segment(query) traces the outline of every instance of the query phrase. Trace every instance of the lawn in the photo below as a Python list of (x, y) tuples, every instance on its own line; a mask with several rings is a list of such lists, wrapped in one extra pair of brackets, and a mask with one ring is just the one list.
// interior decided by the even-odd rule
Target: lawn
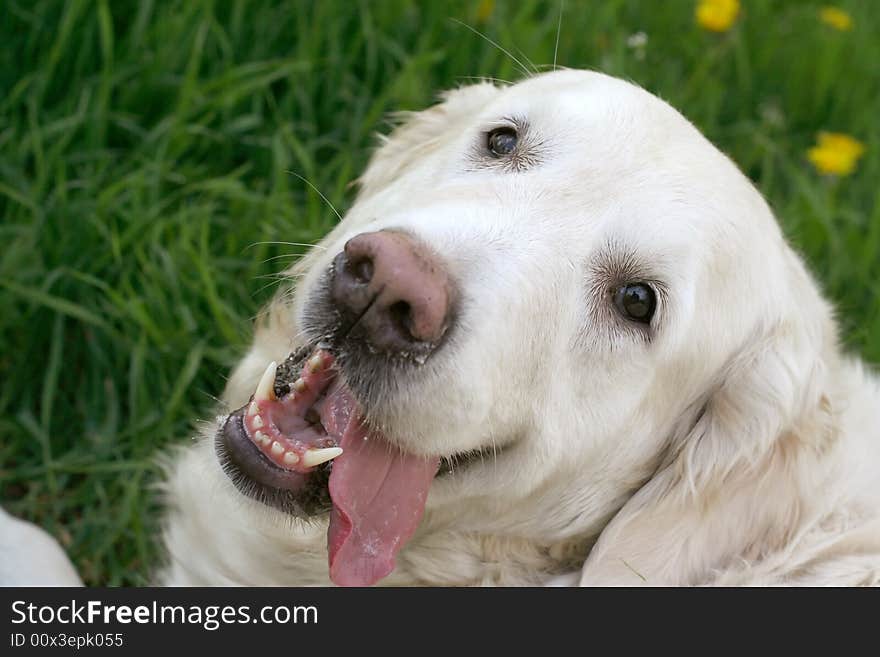
[[(89, 584), (144, 584), (157, 553), (156, 453), (169, 443), (185, 441), (200, 418), (211, 417), (226, 374), (249, 342), (251, 320), (276, 287), (279, 271), (316, 240), (334, 224), (336, 216), (306, 179), (343, 213), (356, 192), (349, 184), (361, 170), (390, 111), (418, 109), (430, 104), (438, 91), (482, 76), (512, 81), (553, 65), (592, 68), (633, 80), (676, 106), (737, 162), (769, 199), (791, 241), (802, 251), (838, 309), (847, 349), (880, 363), (880, 5), (872, 0), (839, 2), (853, 21), (844, 31), (819, 20), (822, 3), (745, 0), (732, 28), (716, 34), (696, 24), (693, 1), (571, 0), (501, 2), (317, 1), (6, 1), (0, 16), (0, 363), (0, 502), (12, 512), (37, 522), (58, 537)], [(851, 176), (821, 175), (806, 156), (820, 131), (845, 132), (864, 144), (864, 153)]]

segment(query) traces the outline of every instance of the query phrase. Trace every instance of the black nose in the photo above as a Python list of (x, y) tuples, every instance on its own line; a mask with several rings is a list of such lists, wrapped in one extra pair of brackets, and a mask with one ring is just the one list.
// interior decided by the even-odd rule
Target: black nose
[(347, 242), (343, 250), (335, 259), (331, 295), (333, 303), (345, 315), (357, 321), (370, 345), (376, 350), (403, 354), (429, 352), (435, 348), (448, 328), (451, 302), (451, 284), (446, 270), (429, 250), (404, 233), (390, 230), (359, 234)]

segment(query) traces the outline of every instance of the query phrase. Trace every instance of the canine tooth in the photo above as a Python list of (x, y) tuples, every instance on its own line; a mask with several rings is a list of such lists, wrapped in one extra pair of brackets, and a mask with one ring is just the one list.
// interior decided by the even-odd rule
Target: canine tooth
[(322, 368), (323, 364), (323, 359), (320, 353), (317, 353), (309, 359), (308, 364), (311, 372), (316, 372)]
[(254, 440), (260, 444), (267, 445), (269, 441), (269, 439), (264, 433), (260, 431), (256, 431), (254, 435)]
[(302, 462), (305, 467), (312, 467), (333, 459), (339, 456), (344, 451), (340, 448), (336, 447), (331, 448), (315, 449), (310, 449), (306, 451), (302, 458)]
[(248, 415), (252, 416), (256, 416), (259, 412), (259, 408), (256, 402), (252, 401), (248, 409)]
[(299, 461), (299, 457), (294, 453), (288, 450), (284, 455), (283, 462), (288, 465), (295, 465)]
[(307, 386), (306, 382), (302, 378), (298, 378), (293, 384), (293, 388), (295, 392), (299, 392), (300, 393), (306, 390)]
[(258, 429), (263, 427), (264, 423), (260, 415), (255, 415), (253, 418), (252, 423), (253, 427)]
[(275, 441), (271, 447), (271, 451), (273, 455), (279, 455), (285, 451), (283, 447), (279, 442)]
[(257, 387), (254, 397), (257, 400), (275, 400), (274, 385), (277, 363), (273, 360), (268, 366), (263, 375)]

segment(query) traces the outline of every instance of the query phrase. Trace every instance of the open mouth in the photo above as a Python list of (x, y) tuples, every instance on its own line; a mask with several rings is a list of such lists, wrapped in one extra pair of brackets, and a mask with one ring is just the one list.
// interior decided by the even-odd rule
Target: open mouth
[(429, 487), (440, 466), (440, 458), (407, 454), (389, 442), (381, 432), (368, 427), (358, 402), (337, 371), (332, 353), (320, 347), (309, 353), (291, 356), (279, 366), (269, 365), (248, 404), (232, 413), (217, 434), (217, 452), (231, 478), (244, 493), (299, 516), (310, 516), (330, 509), (328, 537), (330, 579), (339, 585), (360, 586), (373, 584), (393, 570), (397, 553), (414, 533), (423, 515)]
[(297, 378), (290, 384), (276, 378), (279, 373), (275, 362), (271, 363), (263, 375), (243, 417), (243, 425), (247, 436), (266, 458), (279, 468), (298, 473), (308, 473), (313, 468), (339, 456), (343, 452), (336, 440), (327, 434), (321, 419), (323, 410), (328, 400), (327, 391), (336, 376), (331, 369), (333, 358), (327, 351), (317, 350), (307, 361)]

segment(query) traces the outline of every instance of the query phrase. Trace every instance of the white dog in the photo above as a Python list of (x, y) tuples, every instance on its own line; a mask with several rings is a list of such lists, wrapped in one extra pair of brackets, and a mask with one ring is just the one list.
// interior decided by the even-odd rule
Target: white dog
[(345, 219), (290, 272), (296, 293), (281, 292), (257, 326), (253, 345), (230, 379), (225, 398), (229, 410), (196, 442), (169, 457), (163, 584), (654, 585), (877, 585), (880, 574), (880, 385), (858, 362), (840, 353), (832, 313), (796, 253), (786, 244), (769, 208), (750, 182), (680, 114), (641, 88), (597, 73), (567, 70), (534, 77), (505, 88), (480, 83), (445, 94), (442, 104), (411, 116), (384, 141), (360, 181), (360, 193)]

